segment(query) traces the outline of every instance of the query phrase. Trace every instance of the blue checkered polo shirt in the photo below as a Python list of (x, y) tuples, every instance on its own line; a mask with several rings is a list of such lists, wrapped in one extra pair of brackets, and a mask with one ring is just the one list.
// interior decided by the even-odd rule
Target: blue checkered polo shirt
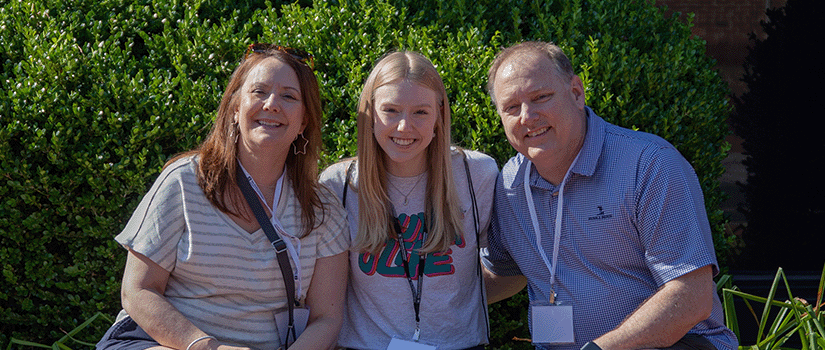
[[(562, 225), (555, 288), (559, 301), (573, 305), (575, 344), (564, 346), (536, 346), (545, 349), (576, 349), (618, 326), (622, 320), (665, 283), (703, 266), (712, 265), (715, 274), (718, 268), (700, 185), (691, 166), (670, 143), (655, 135), (630, 130), (607, 123), (587, 107), (588, 128), (584, 144), (564, 190)], [(551, 260), (558, 189), (540, 176), (535, 168), (526, 169), (527, 159), (519, 153), (504, 166), (496, 184), (495, 206), (489, 238), (489, 247), (482, 258), (486, 267), (498, 275), (523, 275), (527, 277), (530, 300), (549, 300), (550, 272), (540, 255), (524, 192), (524, 171), (530, 171), (529, 184), (542, 232), (542, 248)], [(718, 296), (714, 294), (712, 315), (689, 332), (704, 335), (720, 350), (737, 349), (738, 343), (732, 332), (724, 326), (721, 305)]]

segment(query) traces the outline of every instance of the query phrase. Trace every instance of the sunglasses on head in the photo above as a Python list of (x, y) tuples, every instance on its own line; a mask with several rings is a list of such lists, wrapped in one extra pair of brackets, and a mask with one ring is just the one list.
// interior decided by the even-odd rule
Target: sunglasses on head
[(314, 56), (311, 54), (303, 50), (274, 44), (262, 43), (254, 43), (249, 45), (244, 55), (244, 59), (246, 59), (253, 53), (257, 53), (262, 54), (274, 50), (283, 52), (289, 54), (294, 58), (308, 66), (310, 69), (314, 69)]

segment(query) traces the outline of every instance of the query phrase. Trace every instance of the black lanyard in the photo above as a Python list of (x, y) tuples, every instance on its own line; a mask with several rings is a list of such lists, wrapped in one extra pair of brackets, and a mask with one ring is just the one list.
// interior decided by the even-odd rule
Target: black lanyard
[[(402, 235), (402, 231), (398, 219), (390, 217), (394, 224), (397, 234), (397, 241), (400, 247), (400, 251), (402, 259), (404, 271), (406, 277), (412, 294), (416, 325), (413, 340), (418, 341), (420, 337), (420, 330), (419, 326), (420, 322), (420, 307), (423, 289), (423, 281), (424, 269), (426, 265), (426, 254), (420, 257), (417, 272), (418, 283), (417, 288), (413, 282), (410, 272), (410, 254), (407, 254)], [(422, 247), (424, 243), (424, 238), (422, 234)], [(413, 241), (413, 247), (415, 246)]]
[[(462, 154), (463, 161), (473, 208), (473, 215), (477, 249), (477, 256), (480, 256), (480, 237), (479, 216), (476, 198), (470, 169), (466, 154), (459, 149)], [(411, 278), (409, 274), (408, 261), (404, 261), (405, 275), (408, 279), (414, 297), (414, 308), (416, 312), (416, 322), (419, 322), (419, 314), (422, 276), (419, 277), (419, 287), (416, 298), (416, 290), (412, 286)], [(350, 162), (347, 168), (342, 197), (342, 203), (345, 209), (348, 189), (350, 186), (350, 180), (353, 176), (355, 170), (356, 160)], [(484, 292), (484, 283), (480, 283), (480, 292), (482, 296), (482, 308), (487, 308), (486, 295)], [(484, 312), (487, 337), (489, 340), (490, 334), (488, 314)], [(479, 280), (483, 279), (480, 258), (477, 261), (477, 273)], [(390, 216), (390, 220), (395, 224), (395, 228), (399, 235), (401, 231), (400, 226), (396, 218)], [(419, 270), (419, 275), (423, 274), (423, 267)], [(422, 259), (422, 266), (424, 266), (425, 259)], [(403, 243), (401, 247), (403, 250)], [(415, 302), (417, 298), (418, 302)]]
[[(269, 220), (254, 191), (239, 164), (237, 168), (236, 181), (259, 224), (275, 249), (277, 258), (285, 286), (287, 296), (288, 316), (288, 326), (287, 335), (282, 344), (285, 347), (296, 340), (297, 336), (294, 326), (294, 308), (296, 304), (295, 289), (291, 264), (286, 252), (287, 246)], [(273, 211), (272, 216), (276, 215)]]

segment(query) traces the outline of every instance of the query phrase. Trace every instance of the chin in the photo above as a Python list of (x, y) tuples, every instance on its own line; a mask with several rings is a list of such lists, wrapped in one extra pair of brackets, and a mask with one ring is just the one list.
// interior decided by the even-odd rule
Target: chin
[(532, 161), (536, 159), (541, 159), (542, 157), (546, 157), (549, 155), (547, 154), (552, 154), (552, 152), (548, 150), (541, 148), (528, 148), (525, 153), (523, 153), (526, 157)]

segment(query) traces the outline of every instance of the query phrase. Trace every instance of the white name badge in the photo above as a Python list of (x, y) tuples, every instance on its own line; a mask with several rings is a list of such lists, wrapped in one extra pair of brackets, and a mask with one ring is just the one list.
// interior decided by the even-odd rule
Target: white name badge
[[(309, 309), (303, 308), (294, 308), (293, 313), (294, 325), (296, 333), (296, 336), (300, 336), (305, 329), (308, 322)], [(282, 343), (286, 339), (288, 327), (289, 312), (285, 311), (275, 315), (280, 338)], [(295, 338), (290, 340), (294, 342)]]
[(393, 338), (386, 350), (434, 350), (438, 348), (435, 346), (429, 345), (417, 342), (404, 340), (396, 338)]
[(558, 305), (542, 306), (532, 305), (531, 310), (532, 338), (533, 343), (571, 344), (574, 343), (572, 305)]

